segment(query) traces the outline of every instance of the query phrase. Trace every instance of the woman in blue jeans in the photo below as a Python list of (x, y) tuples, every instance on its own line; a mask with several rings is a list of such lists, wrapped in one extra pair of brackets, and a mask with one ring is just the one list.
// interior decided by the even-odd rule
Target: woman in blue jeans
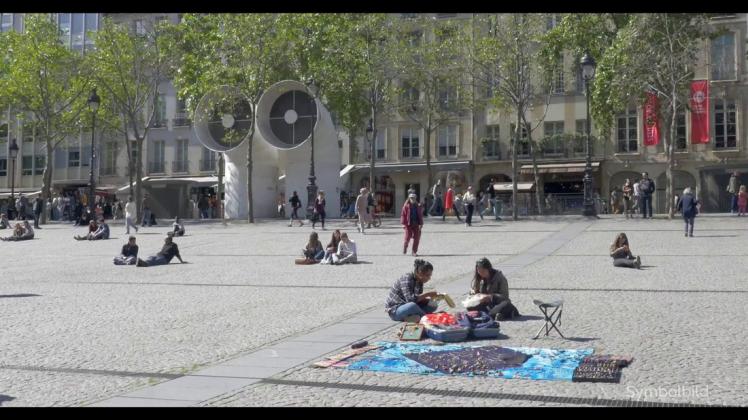
[(397, 321), (418, 322), (423, 315), (435, 312), (437, 308), (437, 304), (433, 300), (438, 293), (434, 291), (423, 293), (423, 285), (430, 280), (433, 270), (432, 264), (426, 261), (417, 258), (414, 263), (414, 270), (404, 275), (394, 283), (390, 290), (386, 302), (386, 311), (392, 320)]

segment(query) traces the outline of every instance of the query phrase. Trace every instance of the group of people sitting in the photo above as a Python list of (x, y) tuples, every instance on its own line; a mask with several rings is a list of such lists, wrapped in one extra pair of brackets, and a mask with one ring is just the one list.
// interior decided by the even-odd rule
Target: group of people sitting
[(355, 242), (349, 239), (347, 233), (341, 233), (340, 230), (335, 230), (329, 243), (324, 248), (320, 241), (316, 232), (311, 233), (309, 240), (306, 246), (302, 251), (305, 258), (303, 263), (310, 264), (318, 263), (325, 264), (344, 264), (357, 262), (357, 251)]
[[(11, 236), (5, 237), (0, 238), (4, 241), (17, 241), (33, 239), (34, 237), (34, 231), (28, 220), (24, 220), (23, 222), (18, 222), (14, 225), (13, 229), (13, 233)], [(11, 228), (11, 225), (7, 218), (7, 215), (3, 213), (0, 217), (0, 229), (6, 229)]]
[[(389, 292), (385, 305), (385, 310), (393, 321), (418, 322), (423, 315), (435, 312), (438, 306), (436, 299), (437, 291), (423, 292), (423, 287), (431, 278), (433, 271), (433, 264), (421, 259), (416, 259), (414, 263), (414, 270), (404, 275), (394, 283)], [(481, 294), (485, 295), (477, 306), (467, 307), (467, 311), (481, 311), (486, 312), (493, 318), (497, 320), (511, 319), (520, 316), (518, 311), (509, 298), (509, 288), (507, 279), (500, 270), (495, 269), (487, 258), (481, 258), (476, 262), (474, 274), (471, 284), (470, 295)]]
[(136, 237), (130, 236), (127, 244), (123, 245), (120, 255), (116, 256), (113, 261), (115, 265), (135, 265), (139, 267), (144, 267), (169, 264), (175, 256), (181, 263), (185, 263), (180, 254), (177, 244), (173, 242), (174, 232), (167, 232), (163, 247), (156, 255), (149, 257), (145, 260), (138, 258), (138, 245), (136, 245)]
[(74, 235), (74, 239), (79, 240), (94, 240), (109, 239), (110, 235), (110, 230), (108, 225), (102, 217), (98, 223), (92, 219), (89, 223), (88, 232), (85, 236), (79, 235)]

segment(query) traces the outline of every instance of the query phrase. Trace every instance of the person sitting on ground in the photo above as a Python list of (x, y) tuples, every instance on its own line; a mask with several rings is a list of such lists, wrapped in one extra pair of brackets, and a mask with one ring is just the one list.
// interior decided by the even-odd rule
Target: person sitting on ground
[(98, 230), (98, 226), (94, 220), (90, 220), (88, 228), (88, 232), (85, 236), (77, 235), (74, 236), (74, 239), (79, 240), (90, 240), (93, 234), (94, 235)]
[(23, 225), (21, 222), (17, 222), (14, 227), (13, 233), (11, 236), (0, 238), (4, 241), (14, 241), (23, 240), (20, 238), (22, 238), (25, 232)]
[(134, 236), (130, 236), (128, 242), (122, 247), (121, 254), (115, 257), (113, 261), (115, 265), (133, 265), (136, 263), (138, 251), (138, 247), (136, 244), (136, 239)]
[(385, 304), (385, 310), (393, 321), (418, 322), (423, 315), (437, 311), (438, 305), (434, 299), (437, 295), (436, 291), (423, 293), (423, 285), (430, 280), (433, 272), (433, 265), (425, 260), (419, 259), (414, 260), (414, 270), (404, 275), (397, 280), (390, 289)]
[(170, 262), (175, 256), (179, 259), (180, 263), (186, 263), (182, 259), (179, 252), (177, 244), (173, 242), (174, 232), (167, 232), (167, 237), (165, 238), (164, 245), (159, 253), (154, 256), (150, 256), (145, 260), (138, 258), (136, 266), (141, 267), (145, 267), (157, 265), (165, 265), (170, 263)]
[(332, 256), (337, 250), (340, 242), (341, 234), (340, 230), (337, 229), (333, 232), (331, 240), (327, 245), (324, 255), (322, 259), (321, 264), (328, 264), (333, 261)]
[(357, 262), (357, 251), (355, 242), (349, 239), (347, 233), (342, 233), (340, 242), (336, 253), (332, 255), (333, 264), (341, 264), (352, 263)]
[(319, 241), (318, 235), (315, 231), (310, 234), (309, 240), (306, 246), (302, 251), (305, 258), (309, 261), (319, 262), (323, 258), (324, 254), (324, 250), (321, 241)]
[(173, 224), (173, 231), (176, 237), (177, 236), (184, 236), (185, 232), (185, 229), (180, 217), (177, 216)]
[(110, 230), (108, 225), (102, 217), (99, 222), (97, 230), (91, 234), (90, 234), (88, 239), (91, 240), (109, 239), (110, 234)]
[(3, 229), (10, 228), (10, 224), (5, 213), (1, 213), (3, 214), (0, 214), (0, 229)]
[(617, 267), (640, 268), (641, 266), (641, 261), (640, 256), (634, 257), (630, 250), (628, 238), (625, 233), (620, 233), (610, 247), (610, 255), (613, 259), (613, 265)]
[(471, 286), (470, 295), (479, 294), (486, 294), (480, 304), (474, 307), (466, 308), (470, 311), (474, 310), (487, 312), (490, 316), (498, 321), (513, 318), (519, 316), (517, 309), (511, 302), (509, 298), (509, 292), (508, 281), (501, 271), (493, 268), (491, 262), (486, 258), (481, 258), (476, 263), (474, 276)]

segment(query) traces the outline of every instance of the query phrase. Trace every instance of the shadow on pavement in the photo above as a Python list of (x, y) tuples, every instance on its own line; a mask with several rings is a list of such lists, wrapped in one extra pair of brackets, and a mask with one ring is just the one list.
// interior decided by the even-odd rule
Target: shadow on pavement
[(8, 395), (4, 395), (0, 394), (0, 406), (2, 406), (2, 403), (7, 401), (11, 401), (17, 398), (9, 396)]
[(40, 296), (42, 295), (34, 294), (13, 294), (11, 295), (0, 295), (0, 298), (14, 298), (31, 297), (35, 297)]
[(506, 319), (499, 321), (501, 322), (530, 321), (538, 320), (542, 320), (545, 319), (541, 316), (529, 315), (520, 315), (522, 316), (515, 317), (511, 319)]
[(570, 337), (566, 338), (567, 341), (582, 342), (588, 342), (597, 340), (600, 338), (594, 338), (576, 337)]

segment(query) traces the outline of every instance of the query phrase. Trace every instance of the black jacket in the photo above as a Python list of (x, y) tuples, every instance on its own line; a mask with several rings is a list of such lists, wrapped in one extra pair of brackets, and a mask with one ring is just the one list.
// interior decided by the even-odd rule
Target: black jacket
[(132, 245), (132, 246), (128, 244), (123, 245), (121, 253), (124, 257), (128, 257), (130, 256), (137, 257), (138, 251), (138, 245)]

